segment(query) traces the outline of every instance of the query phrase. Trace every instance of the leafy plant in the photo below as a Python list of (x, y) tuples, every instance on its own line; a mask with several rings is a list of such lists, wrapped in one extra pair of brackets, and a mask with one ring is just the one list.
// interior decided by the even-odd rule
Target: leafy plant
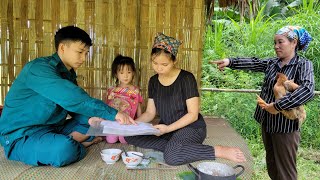
[(302, 11), (305, 12), (309, 11), (310, 12), (317, 12), (319, 8), (319, 4), (320, 5), (318, 0), (268, 0), (264, 3), (266, 4), (265, 12), (264, 10), (265, 15), (270, 16), (274, 16), (275, 18), (279, 18), (284, 19), (288, 17), (293, 16), (297, 14)]
[[(211, 87), (237, 89), (260, 89), (263, 79), (263, 73), (254, 73), (246, 71), (235, 71), (227, 68), (222, 72), (218, 70), (215, 66), (208, 63), (209, 61), (229, 57), (255, 57), (262, 58), (275, 56), (273, 46), (273, 38), (276, 31), (286, 25), (298, 25), (306, 28), (313, 38), (313, 40), (306, 52), (299, 52), (299, 55), (305, 57), (313, 62), (316, 90), (320, 90), (320, 19), (319, 2), (303, 0), (299, 6), (291, 7), (290, 11), (292, 14), (287, 18), (288, 14), (276, 14), (265, 15), (267, 5), (264, 10), (260, 10), (256, 18), (251, 19), (245, 23), (240, 23), (238, 19), (229, 18), (228, 22), (224, 17), (222, 22), (218, 19), (214, 20), (220, 22), (218, 27), (211, 26), (210, 32), (206, 32), (203, 57), (202, 76), (202, 87)], [(260, 125), (253, 118), (256, 105), (255, 94), (222, 92), (202, 92), (201, 99), (201, 110), (203, 114), (218, 116), (227, 119), (230, 123), (246, 140), (254, 159), (254, 172), (253, 179), (268, 179), (265, 160), (265, 152), (261, 138)], [(320, 152), (320, 134), (318, 131), (320, 128), (320, 97), (317, 96), (305, 106), (307, 113), (307, 121), (302, 125), (301, 132), (301, 145), (299, 148), (298, 163), (299, 179), (314, 179), (320, 170), (320, 166), (317, 164), (320, 160), (313, 157), (320, 157), (315, 155), (311, 158), (308, 157), (311, 152)], [(282, 8), (284, 6), (283, 1), (279, 2)], [(286, 2), (286, 6), (294, 1)]]

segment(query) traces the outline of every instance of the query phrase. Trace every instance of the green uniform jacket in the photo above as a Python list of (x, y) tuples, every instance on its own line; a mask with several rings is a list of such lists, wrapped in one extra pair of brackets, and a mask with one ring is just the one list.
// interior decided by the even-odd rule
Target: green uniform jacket
[(67, 113), (79, 120), (80, 124), (88, 125), (88, 118), (93, 116), (114, 121), (117, 110), (110, 107), (100, 100), (91, 97), (81, 88), (77, 85), (76, 78), (76, 74), (72, 68), (69, 72), (62, 62), (57, 53), (51, 56), (38, 58), (26, 64), (12, 85), (5, 99), (4, 108), (0, 120), (0, 142), (8, 153), (14, 144), (15, 140), (28, 135), (45, 128), (65, 124)]

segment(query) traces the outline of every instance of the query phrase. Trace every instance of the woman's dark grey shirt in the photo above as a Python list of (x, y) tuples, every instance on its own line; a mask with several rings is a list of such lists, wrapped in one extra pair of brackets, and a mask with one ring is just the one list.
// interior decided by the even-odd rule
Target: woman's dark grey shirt
[[(159, 82), (158, 77), (158, 73), (150, 78), (149, 83), (148, 90), (148, 94), (149, 98), (154, 100), (155, 105), (157, 112), (160, 117), (160, 123), (163, 124), (169, 125), (175, 122), (188, 113), (187, 109), (186, 100), (195, 97), (199, 97), (198, 89), (197, 87), (197, 83), (193, 74), (185, 70), (181, 70), (176, 80), (172, 84), (168, 86), (164, 86)], [(195, 128), (206, 127), (204, 120), (200, 112), (197, 120), (189, 125), (187, 126)]]

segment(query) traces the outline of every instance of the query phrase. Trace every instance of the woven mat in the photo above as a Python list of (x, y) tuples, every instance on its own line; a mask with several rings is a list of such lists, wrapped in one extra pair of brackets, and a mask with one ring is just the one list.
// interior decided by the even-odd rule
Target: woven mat
[[(173, 170), (161, 170), (157, 169), (147, 170), (127, 170), (121, 159), (113, 165), (106, 165), (102, 160), (99, 153), (100, 149), (105, 148), (121, 148), (123, 145), (128, 151), (132, 150), (145, 153), (151, 151), (150, 149), (143, 149), (135, 147), (131, 145), (114, 144), (112, 145), (102, 142), (88, 148), (87, 155), (83, 160), (65, 167), (60, 168), (56, 168), (48, 166), (36, 167), (29, 166), (19, 162), (7, 160), (4, 155), (3, 148), (0, 146), (0, 180), (21, 179), (73, 179), (71, 180), (80, 179), (105, 179), (112, 180), (110, 179), (119, 180), (156, 180), (154, 179), (168, 180), (179, 179), (178, 174), (189, 170), (186, 165), (176, 166), (177, 169)], [(225, 120), (216, 118), (205, 118), (208, 126), (208, 134), (204, 144), (213, 145), (223, 145), (239, 147), (244, 152), (248, 162), (240, 163), (246, 168), (243, 174), (238, 177), (241, 179), (251, 179), (253, 171), (252, 167), (253, 165), (253, 161), (251, 155), (245, 142), (240, 135), (235, 132)], [(227, 164), (234, 167), (237, 163), (235, 163), (221, 159), (215, 161)], [(159, 167), (159, 165), (151, 164), (151, 167)], [(191, 163), (195, 166), (200, 162)]]

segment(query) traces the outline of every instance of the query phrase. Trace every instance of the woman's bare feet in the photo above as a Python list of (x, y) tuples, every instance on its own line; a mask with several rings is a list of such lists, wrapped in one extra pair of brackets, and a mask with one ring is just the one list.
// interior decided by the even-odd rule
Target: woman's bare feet
[(83, 145), (86, 147), (88, 147), (92, 145), (93, 144), (95, 144), (101, 142), (103, 140), (102, 137), (98, 137), (100, 136), (96, 137), (91, 141), (89, 142), (82, 142), (82, 146)]
[(235, 147), (221, 146), (216, 146), (214, 147), (215, 151), (215, 156), (218, 158), (222, 158), (230, 160), (236, 162), (245, 162), (246, 160), (246, 159), (243, 153), (240, 149)]

